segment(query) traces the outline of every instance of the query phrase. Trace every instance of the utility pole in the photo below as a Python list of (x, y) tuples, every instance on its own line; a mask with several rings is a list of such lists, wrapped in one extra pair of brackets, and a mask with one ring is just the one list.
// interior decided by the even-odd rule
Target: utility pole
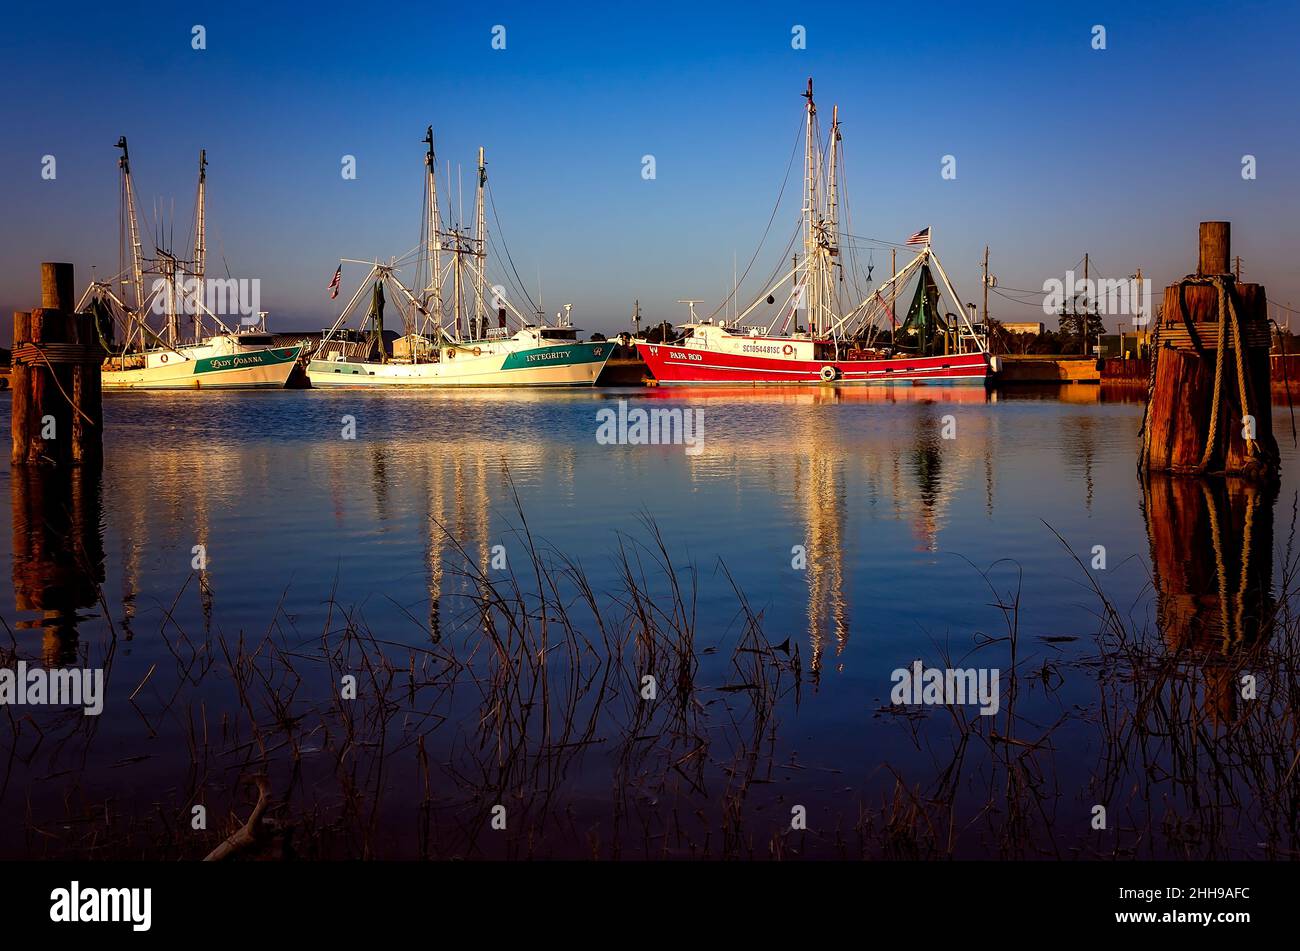
[[(1141, 307), (1143, 280), (1141, 266), (1136, 269), (1136, 299), (1134, 320), (1135, 338), (1135, 351), (1141, 358), (1142, 322)], [(1122, 335), (1121, 338), (1121, 357), (1124, 356)]]
[(1237, 282), (1241, 281), (1242, 260), (1239, 255), (1234, 257), (1234, 275)]
[[(1084, 315), (1080, 318), (1076, 318), (1079, 322), (1082, 351), (1085, 356), (1087, 355), (1088, 309), (1088, 301), (1085, 296)], [(1089, 277), (1089, 254), (1085, 251), (1084, 262), (1084, 275), (1085, 295), (1087, 294), (1087, 290)]]

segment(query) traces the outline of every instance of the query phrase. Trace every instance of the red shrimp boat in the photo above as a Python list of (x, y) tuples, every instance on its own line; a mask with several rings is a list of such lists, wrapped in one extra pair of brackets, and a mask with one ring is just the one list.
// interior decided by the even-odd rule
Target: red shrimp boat
[[(874, 243), (841, 231), (840, 195), (842, 190), (841, 134), (836, 107), (826, 147), (821, 143), (811, 78), (806, 93), (805, 173), (802, 218), (803, 256), (741, 313), (723, 321), (696, 320), (691, 300), (691, 321), (681, 326), (677, 338), (661, 342), (636, 339), (637, 350), (657, 384), (724, 384), (739, 385), (940, 383), (984, 384), (996, 367), (988, 352), (986, 329), (968, 314), (932, 248), (932, 229), (922, 228), (902, 244), (877, 243), (886, 248), (916, 251), (902, 269), (854, 304), (851, 290), (871, 285), (870, 264), (864, 278), (860, 271), (860, 252)], [(916, 287), (904, 319), (898, 320), (894, 304), (913, 282)]]

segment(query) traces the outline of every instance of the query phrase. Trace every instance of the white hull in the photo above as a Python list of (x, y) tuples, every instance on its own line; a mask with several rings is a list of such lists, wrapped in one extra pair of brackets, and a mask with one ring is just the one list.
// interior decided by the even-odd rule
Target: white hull
[(207, 345), (180, 348), (175, 351), (149, 353), (142, 358), (147, 365), (122, 369), (110, 361), (101, 369), (101, 387), (105, 390), (255, 389), (273, 389), (285, 387), (295, 367), (302, 348), (243, 348), (233, 339), (216, 338)]
[(615, 348), (612, 344), (598, 342), (551, 344), (538, 347), (518, 347), (511, 340), (456, 348), (456, 357), (427, 363), (373, 363), (339, 360), (313, 360), (308, 365), (308, 376), (313, 387), (435, 387), (592, 386)]

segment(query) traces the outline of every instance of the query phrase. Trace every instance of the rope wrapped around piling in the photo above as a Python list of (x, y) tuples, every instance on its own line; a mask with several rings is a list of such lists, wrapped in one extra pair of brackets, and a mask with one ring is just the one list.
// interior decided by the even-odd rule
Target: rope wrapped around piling
[[(1220, 427), (1220, 412), (1229, 330), (1236, 363), (1236, 380), (1241, 408), (1244, 416), (1254, 416), (1250, 388), (1245, 376), (1246, 346), (1244, 329), (1233, 291), (1232, 278), (1228, 276), (1209, 276), (1200, 278), (1186, 278), (1179, 284), (1179, 301), (1182, 319), (1191, 332), (1193, 327), (1183, 292), (1188, 285), (1213, 286), (1218, 292), (1218, 321), (1215, 360), (1215, 372), (1211, 411), (1203, 454), (1195, 472), (1204, 473), (1209, 471), (1217, 446)], [(1257, 440), (1243, 432), (1247, 453), (1253, 463), (1264, 465), (1264, 454)], [(1201, 355), (1206, 356), (1194, 331), (1192, 335), (1193, 344)]]
[(15, 346), (12, 351), (12, 361), (14, 365), (40, 366), (71, 365), (100, 365), (104, 358), (104, 352), (100, 347), (68, 343), (23, 343)]
[(57, 365), (82, 365), (99, 366), (103, 360), (103, 353), (98, 348), (77, 344), (55, 343), (36, 344), (26, 343), (16, 345), (11, 352), (11, 359), (14, 366), (46, 366), (51, 372), (50, 378), (65, 401), (90, 427), (99, 425), (78, 406), (76, 401), (67, 393), (54, 370)]

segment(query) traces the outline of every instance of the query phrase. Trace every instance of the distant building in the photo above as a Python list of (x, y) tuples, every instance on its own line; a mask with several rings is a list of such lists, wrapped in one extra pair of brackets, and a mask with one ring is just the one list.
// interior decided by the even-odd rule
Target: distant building
[(1004, 322), (1000, 325), (1007, 333), (1016, 334), (1040, 335), (1044, 332), (1045, 326), (1043, 322)]

